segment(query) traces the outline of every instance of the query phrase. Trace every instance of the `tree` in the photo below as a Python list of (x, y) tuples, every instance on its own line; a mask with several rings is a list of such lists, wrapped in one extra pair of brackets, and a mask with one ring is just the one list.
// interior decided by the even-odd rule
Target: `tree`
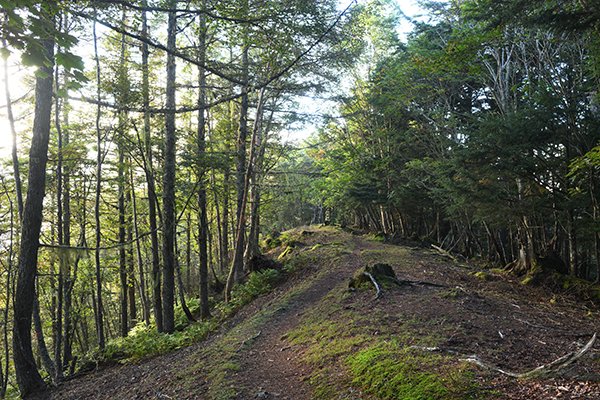
[[(163, 279), (162, 302), (164, 331), (171, 334), (175, 329), (174, 321), (175, 263), (175, 238), (176, 230), (175, 197), (176, 149), (175, 102), (175, 90), (176, 70), (175, 57), (172, 53), (168, 53), (166, 71), (166, 99), (165, 132), (163, 190)], [(176, 48), (177, 15), (171, 10), (168, 14), (168, 41), (167, 48), (172, 51)], [(177, 4), (176, 0), (172, 0), (167, 4), (173, 9)]]
[[(39, 55), (45, 60), (46, 65), (41, 66), (36, 79), (35, 106), (35, 115), (29, 165), (28, 187), (21, 228), (21, 240), (19, 252), (18, 272), (14, 312), (13, 345), (15, 371), (18, 385), (22, 396), (26, 397), (33, 393), (44, 390), (46, 386), (37, 370), (31, 347), (31, 321), (35, 292), (35, 278), (37, 266), (37, 256), (42, 218), (42, 210), (46, 184), (46, 167), (51, 118), (52, 100), (52, 89), (54, 73), (54, 64), (53, 60), (55, 43), (51, 33), (46, 30), (46, 37), (42, 37), (42, 43)], [(52, 16), (45, 10), (45, 24), (52, 24)]]

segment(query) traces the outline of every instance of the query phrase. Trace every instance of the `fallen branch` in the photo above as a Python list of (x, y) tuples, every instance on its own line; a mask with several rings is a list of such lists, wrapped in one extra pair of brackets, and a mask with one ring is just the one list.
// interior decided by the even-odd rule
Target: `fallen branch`
[(594, 335), (586, 345), (579, 350), (574, 351), (567, 354), (550, 363), (537, 367), (529, 371), (521, 373), (517, 373), (503, 370), (495, 366), (485, 363), (475, 355), (460, 360), (475, 364), (483, 368), (501, 373), (501, 374), (520, 379), (525, 379), (547, 377), (551, 377), (557, 375), (566, 368), (574, 363), (592, 349), (598, 335), (595, 332)]
[(396, 279), (391, 281), (399, 286), (406, 285), (412, 286), (419, 285), (423, 286), (440, 287), (447, 287), (444, 285), (438, 284), (430, 282), (423, 281), (403, 280)]
[(377, 282), (373, 275), (370, 273), (365, 271), (364, 273), (363, 271), (363, 275), (367, 276), (371, 281), (376, 289), (376, 294), (375, 299), (378, 299), (381, 295), (381, 290), (380, 286)]
[(443, 255), (449, 258), (458, 263), (459, 261), (457, 258), (447, 251), (437, 245), (431, 244), (431, 247), (436, 250)]

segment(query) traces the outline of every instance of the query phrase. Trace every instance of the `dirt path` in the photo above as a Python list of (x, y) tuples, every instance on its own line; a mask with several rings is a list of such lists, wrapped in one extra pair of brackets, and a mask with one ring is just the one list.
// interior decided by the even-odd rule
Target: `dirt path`
[(248, 349), (241, 356), (241, 369), (242, 373), (236, 374), (235, 378), (243, 389), (238, 395), (238, 399), (261, 398), (274, 398), (294, 400), (313, 399), (312, 390), (307, 381), (310, 376), (310, 370), (301, 360), (301, 354), (296, 346), (290, 345), (285, 339), (286, 334), (298, 326), (304, 313), (320, 302), (335, 287), (342, 282), (346, 281), (361, 265), (360, 248), (364, 248), (355, 238), (353, 252), (337, 262), (328, 265), (329, 270), (326, 274), (318, 276), (311, 284), (302, 290), (286, 310), (272, 319)]
[[(320, 301), (339, 283), (345, 281), (360, 265), (360, 253), (357, 240), (343, 233), (343, 238), (357, 247), (352, 254), (346, 254), (325, 265), (308, 266), (302, 275), (292, 279), (270, 294), (256, 300), (240, 312), (217, 333), (204, 342), (136, 364), (108, 367), (74, 380), (66, 382), (49, 396), (53, 399), (70, 400), (89, 398), (99, 400), (120, 399), (185, 399), (226, 398), (249, 399), (254, 398), (311, 399), (311, 388), (307, 381), (310, 371), (300, 362), (297, 352), (282, 339), (286, 333), (297, 326), (304, 312)], [(226, 371), (226, 378), (216, 384), (208, 369), (215, 364), (215, 357), (223, 357), (223, 363), (234, 363), (236, 367)], [(331, 234), (321, 233), (318, 238), (307, 237), (312, 234), (310, 230), (299, 246), (306, 251), (316, 244), (327, 246), (332, 243), (317, 243), (330, 237), (340, 240), (340, 233)], [(212, 385), (227, 385), (229, 390), (214, 392)]]
[[(109, 367), (66, 383), (50, 395), (54, 399), (198, 399), (219, 400), (282, 399), (297, 400), (342, 398), (347, 399), (378, 398), (364, 393), (352, 383), (346, 361), (349, 355), (380, 340), (387, 344), (390, 337), (405, 348), (431, 342), (451, 355), (444, 360), (452, 368), (458, 366), (460, 355), (475, 354), (487, 362), (512, 371), (523, 371), (551, 361), (575, 348), (600, 329), (599, 310), (548, 293), (546, 289), (525, 287), (507, 277), (489, 276), (484, 279), (428, 250), (382, 244), (330, 229), (305, 228), (297, 231), (299, 238), (288, 259), (300, 264), (298, 271), (271, 293), (261, 297), (242, 309), (231, 321), (205, 341), (169, 354), (131, 365)], [(495, 393), (492, 398), (509, 399), (600, 399), (600, 368), (596, 350), (560, 379), (521, 382), (469, 366), (472, 382)], [(435, 283), (440, 287), (417, 286), (384, 290), (383, 297), (376, 302), (370, 289), (349, 293), (346, 288), (349, 277), (362, 266), (374, 262), (390, 263), (400, 278)], [(287, 335), (297, 329), (305, 329), (304, 336), (292, 341)]]

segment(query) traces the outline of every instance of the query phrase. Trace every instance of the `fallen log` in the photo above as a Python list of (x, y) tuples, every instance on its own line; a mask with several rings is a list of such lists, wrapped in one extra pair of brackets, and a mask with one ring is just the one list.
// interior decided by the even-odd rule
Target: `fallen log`
[(580, 349), (569, 353), (561, 357), (550, 363), (542, 365), (531, 370), (521, 373), (506, 371), (493, 365), (483, 362), (480, 358), (475, 355), (470, 356), (459, 360), (475, 364), (483, 368), (503, 374), (518, 379), (545, 378), (558, 376), (562, 371), (573, 364), (592, 349), (598, 335), (595, 332), (594, 334), (588, 343)]

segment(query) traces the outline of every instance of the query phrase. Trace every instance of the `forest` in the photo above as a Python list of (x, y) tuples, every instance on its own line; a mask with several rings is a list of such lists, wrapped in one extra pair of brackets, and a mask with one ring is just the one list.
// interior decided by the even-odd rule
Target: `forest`
[(405, 14), (402, 0), (138, 0), (37, 1), (0, 0), (0, 47), (3, 95), (0, 104), (0, 138), (7, 151), (0, 153), (0, 398), (25, 398), (42, 393), (104, 360), (158, 355), (200, 341), (259, 293), (264, 274), (253, 274), (273, 262), (264, 254), (285, 230), (304, 225), (332, 225), (395, 242), (409, 241), (432, 245), (443, 254), (507, 272), (524, 284), (540, 284), (550, 273), (571, 284), (594, 286), (600, 279), (600, 3), (596, 0), (470, 0), (422, 1), (420, 15)]

